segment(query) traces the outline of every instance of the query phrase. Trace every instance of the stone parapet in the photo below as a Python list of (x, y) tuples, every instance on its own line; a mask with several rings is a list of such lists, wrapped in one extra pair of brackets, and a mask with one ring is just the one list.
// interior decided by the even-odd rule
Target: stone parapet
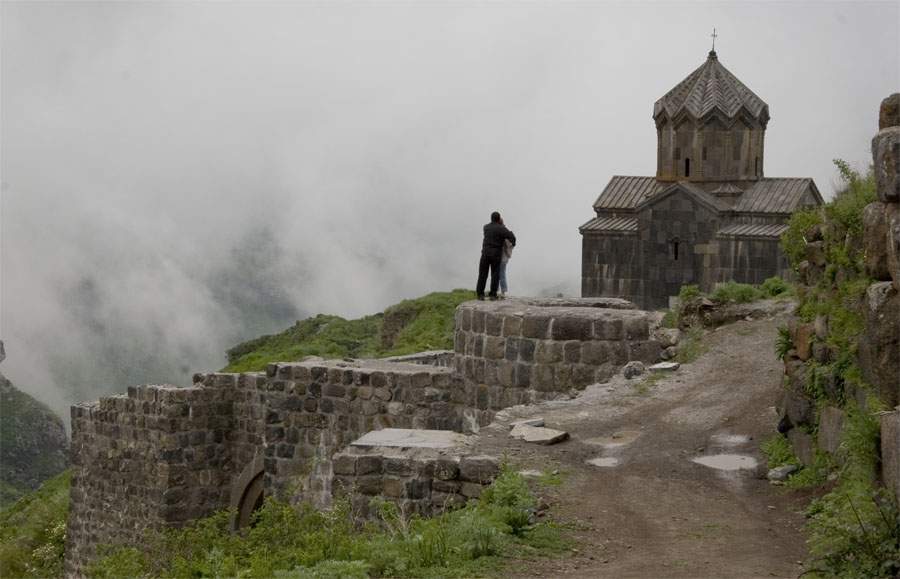
[(651, 337), (657, 320), (651, 313), (632, 309), (629, 302), (613, 298), (584, 298), (551, 300), (513, 299), (502, 302), (467, 302), (457, 307), (454, 343), (457, 370), (470, 386), (467, 391), (467, 404), (481, 411), (494, 411), (511, 406), (552, 398), (608, 379), (629, 361), (658, 362), (662, 357), (663, 350), (659, 341)]

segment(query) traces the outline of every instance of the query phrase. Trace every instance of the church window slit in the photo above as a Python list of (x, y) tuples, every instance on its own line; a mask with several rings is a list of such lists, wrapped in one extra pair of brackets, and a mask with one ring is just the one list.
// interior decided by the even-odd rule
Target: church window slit
[(690, 176), (690, 158), (686, 158), (685, 161), (685, 176), (688, 177)]

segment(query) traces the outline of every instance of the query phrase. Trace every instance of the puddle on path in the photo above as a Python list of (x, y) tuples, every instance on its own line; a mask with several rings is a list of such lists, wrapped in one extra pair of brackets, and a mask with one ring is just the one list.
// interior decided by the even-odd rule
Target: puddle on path
[(757, 461), (752, 457), (742, 455), (726, 454), (715, 455), (695, 458), (691, 461), (705, 466), (719, 470), (732, 471), (742, 469), (755, 469), (757, 465)]
[(718, 434), (711, 437), (712, 442), (725, 446), (735, 446), (749, 442), (749, 437), (745, 435), (738, 435)]
[(602, 457), (588, 460), (585, 462), (588, 464), (599, 467), (613, 467), (617, 466), (619, 461), (618, 458), (610, 457)]
[(593, 438), (585, 441), (587, 444), (598, 445), (607, 448), (616, 448), (632, 443), (641, 433), (638, 431), (619, 431), (608, 437)]

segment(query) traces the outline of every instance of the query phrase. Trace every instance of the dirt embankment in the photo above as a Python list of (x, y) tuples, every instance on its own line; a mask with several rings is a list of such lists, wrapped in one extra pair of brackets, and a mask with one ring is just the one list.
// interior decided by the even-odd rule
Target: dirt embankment
[[(563, 483), (544, 492), (552, 519), (573, 525), (572, 533), (583, 545), (563, 560), (512, 563), (508, 577), (797, 577), (801, 571), (800, 564), (807, 557), (802, 510), (811, 498), (809, 493), (771, 485), (765, 478), (765, 461), (759, 445), (773, 434), (777, 420), (774, 405), (781, 387), (782, 366), (772, 351), (778, 325), (786, 323), (789, 307), (776, 302), (745, 319), (706, 333), (701, 345), (706, 354), (657, 380), (646, 375), (626, 380), (619, 375), (608, 383), (592, 386), (576, 399), (508, 409), (478, 435), (477, 446), (485, 453), (503, 455), (523, 469), (559, 470)], [(522, 418), (542, 417), (548, 427), (569, 431), (571, 440), (551, 446), (536, 446), (508, 437), (509, 423)]]

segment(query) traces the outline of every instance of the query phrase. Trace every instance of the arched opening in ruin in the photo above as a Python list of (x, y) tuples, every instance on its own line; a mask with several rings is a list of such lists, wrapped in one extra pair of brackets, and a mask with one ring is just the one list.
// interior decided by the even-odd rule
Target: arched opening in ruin
[(264, 473), (263, 458), (260, 454), (256, 459), (245, 467), (232, 488), (230, 505), (236, 512), (232, 522), (232, 528), (236, 530), (250, 525), (253, 513), (263, 506), (264, 497)]
[(239, 529), (250, 525), (253, 513), (257, 510), (262, 507), (264, 498), (263, 485), (263, 477), (264, 473), (259, 473), (251, 482), (246, 489), (238, 507), (235, 522), (235, 527)]

